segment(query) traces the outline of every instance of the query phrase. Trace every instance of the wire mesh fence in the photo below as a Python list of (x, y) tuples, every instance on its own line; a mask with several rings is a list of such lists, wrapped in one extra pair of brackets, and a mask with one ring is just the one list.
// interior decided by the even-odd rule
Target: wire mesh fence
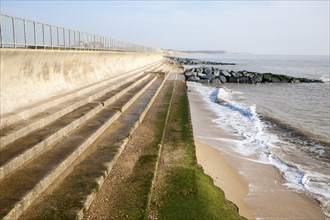
[(0, 13), (0, 48), (20, 48), (43, 49), (53, 49), (76, 50), (94, 50), (117, 51), (146, 52), (160, 52), (160, 49), (135, 44), (113, 39), (108, 37), (74, 30), (29, 20), (6, 15)]

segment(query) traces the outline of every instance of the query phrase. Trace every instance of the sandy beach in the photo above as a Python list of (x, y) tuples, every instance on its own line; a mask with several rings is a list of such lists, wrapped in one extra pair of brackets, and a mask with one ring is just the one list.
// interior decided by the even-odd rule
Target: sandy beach
[(225, 192), (226, 198), (236, 204), (241, 215), (249, 219), (326, 219), (317, 201), (309, 197), (303, 193), (298, 192), (283, 185), (285, 183), (283, 178), (279, 172), (274, 166), (258, 161), (255, 155), (248, 156), (244, 156), (233, 147), (240, 143), (240, 137), (223, 130), (211, 121), (216, 116), (205, 104), (200, 93), (190, 89), (188, 84), (189, 93), (188, 91), (197, 158), (198, 162), (203, 168), (205, 172), (213, 178), (215, 184)]
[(205, 173), (212, 177), (216, 186), (220, 187), (221, 189), (225, 191), (226, 198), (232, 202), (239, 207), (239, 214), (249, 219), (254, 219), (256, 218), (252, 215), (244, 202), (244, 198), (245, 198), (248, 192), (248, 188), (246, 184), (242, 182), (242, 180), (235, 170), (232, 169), (224, 160), (222, 156), (218, 150), (214, 148), (195, 139), (197, 161), (203, 168)]

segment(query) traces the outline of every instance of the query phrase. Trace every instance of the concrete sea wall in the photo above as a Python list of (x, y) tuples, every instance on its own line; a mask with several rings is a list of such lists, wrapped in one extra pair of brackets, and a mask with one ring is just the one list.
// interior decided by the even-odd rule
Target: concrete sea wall
[(1, 59), (1, 67), (0, 71), (1, 75), (1, 92), (0, 90), (1, 99), (0, 112), (2, 116), (15, 113), (24, 108), (58, 95), (60, 95), (105, 79), (122, 74), (129, 71), (157, 62), (163, 58), (161, 53), (114, 52), (86, 51), (41, 50), (25, 49), (0, 49)]

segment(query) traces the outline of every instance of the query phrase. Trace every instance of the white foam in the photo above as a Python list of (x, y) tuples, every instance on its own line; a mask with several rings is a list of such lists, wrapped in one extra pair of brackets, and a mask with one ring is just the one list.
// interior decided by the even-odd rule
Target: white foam
[(328, 75), (321, 75), (323, 76), (319, 79), (322, 80), (324, 82), (330, 82), (330, 76)]
[[(270, 136), (263, 134), (263, 125), (258, 116), (256, 112), (257, 105), (252, 105), (250, 106), (242, 102), (235, 102), (235, 96), (240, 100), (242, 93), (240, 93), (222, 88), (215, 88), (202, 86), (196, 83), (188, 83), (189, 87), (194, 90), (202, 94), (204, 99), (205, 103), (207, 103), (207, 108), (214, 112), (218, 117), (212, 120), (220, 127), (237, 135), (243, 138), (243, 141), (238, 141), (235, 143), (236, 149), (238, 152), (245, 156), (253, 155), (259, 152), (259, 148), (267, 148), (266, 144), (269, 140)], [(227, 102), (221, 105), (214, 102), (220, 98)]]
[(216, 100), (217, 101), (220, 103), (224, 103), (225, 104), (231, 102), (229, 101), (233, 99), (233, 97), (230, 90), (227, 90), (223, 88), (219, 88)]

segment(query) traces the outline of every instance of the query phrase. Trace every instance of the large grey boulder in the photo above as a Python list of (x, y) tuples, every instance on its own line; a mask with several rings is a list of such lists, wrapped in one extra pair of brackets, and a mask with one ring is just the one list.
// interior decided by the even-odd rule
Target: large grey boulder
[(200, 73), (204, 72), (203, 71), (203, 69), (201, 68), (197, 68), (196, 67), (195, 72)]
[(214, 84), (221, 84), (221, 83), (220, 79), (216, 78), (215, 78), (211, 80), (211, 83)]
[(323, 81), (318, 79), (310, 79), (310, 82), (313, 83), (323, 83)]
[(255, 74), (257, 75), (253, 75), (255, 76), (251, 78), (251, 80), (252, 84), (256, 84), (261, 83), (263, 79), (262, 75), (258, 74)]
[(200, 78), (196, 76), (191, 76), (186, 80), (196, 82), (200, 80)]
[(242, 76), (246, 76), (247, 73), (249, 73), (245, 70), (243, 71), (241, 71)]
[(220, 76), (219, 78), (222, 83), (226, 83), (227, 81), (226, 77), (224, 76)]
[(248, 72), (244, 75), (250, 78), (254, 77), (256, 74), (255, 72)]
[(233, 74), (232, 75), (236, 77), (242, 77), (244, 75), (240, 72), (233, 72)]
[(244, 76), (239, 78), (239, 83), (246, 83), (244, 84), (248, 83), (251, 83), (251, 79), (248, 77)]
[(279, 83), (282, 81), (280, 79), (273, 77), (271, 79), (272, 84), (273, 83)]
[(210, 80), (208, 79), (203, 79), (196, 81), (203, 84), (209, 84), (210, 82)]
[(216, 79), (215, 75), (211, 74), (207, 75), (208, 77), (208, 79), (213, 80), (215, 77)]
[(196, 76), (197, 73), (192, 71), (187, 71), (189, 72), (185, 72), (185, 74), (187, 77), (192, 76)]
[(206, 77), (207, 75), (203, 73), (198, 72), (197, 75), (198, 77), (203, 78), (201, 77)]
[(202, 74), (204, 75), (198, 76), (202, 79), (206, 79), (211, 80), (216, 77), (212, 74), (207, 74), (209, 75)]
[(224, 70), (222, 72), (221, 70), (221, 75), (223, 75), (227, 77), (231, 77), (232, 76), (228, 71)]
[(213, 72), (214, 76), (218, 77), (219, 75), (220, 77), (220, 71), (217, 69), (216, 68)]
[(263, 74), (263, 78), (262, 82), (264, 83), (267, 82), (265, 83), (270, 82), (268, 83), (272, 82), (272, 78), (271, 75), (267, 74)]
[(239, 78), (232, 76), (228, 78), (228, 82), (231, 83), (238, 83), (239, 82)]
[(208, 75), (211, 74), (212, 74), (212, 67), (207, 67), (204, 69), (204, 73)]

